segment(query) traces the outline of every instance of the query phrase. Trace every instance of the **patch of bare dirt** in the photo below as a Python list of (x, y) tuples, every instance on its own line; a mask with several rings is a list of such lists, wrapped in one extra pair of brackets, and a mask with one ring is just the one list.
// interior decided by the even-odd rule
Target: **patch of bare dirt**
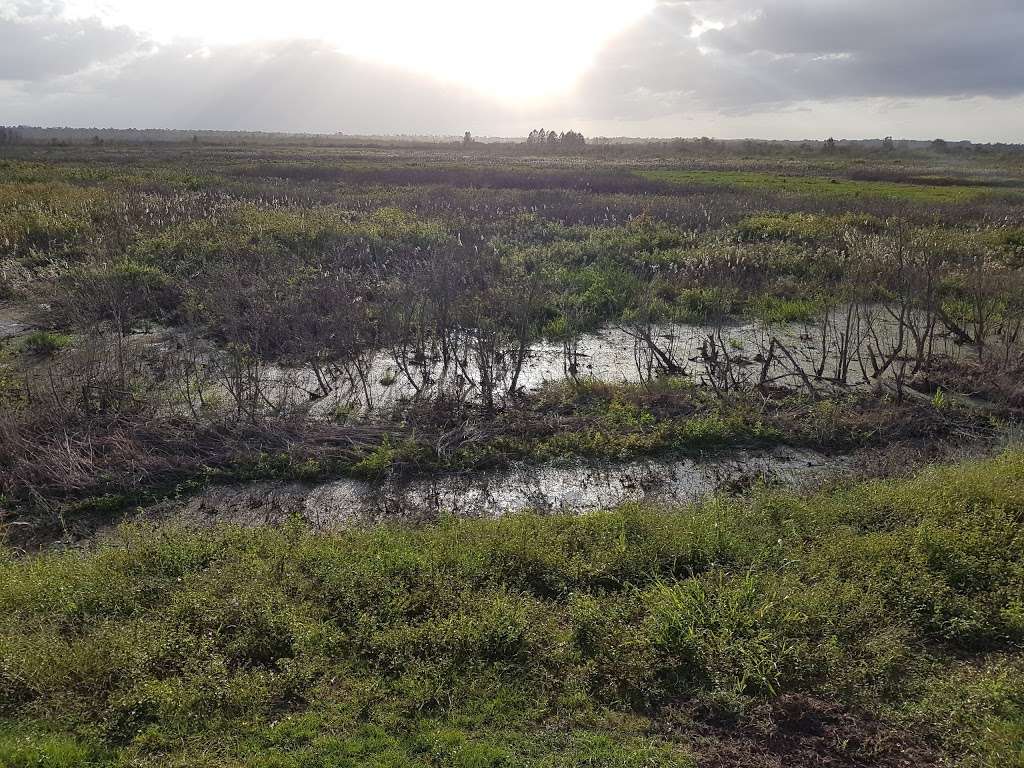
[(697, 715), (694, 719), (692, 744), (699, 768), (923, 768), (946, 765), (943, 755), (914, 734), (898, 730), (872, 719), (851, 713), (835, 702), (801, 694), (786, 694), (735, 721)]

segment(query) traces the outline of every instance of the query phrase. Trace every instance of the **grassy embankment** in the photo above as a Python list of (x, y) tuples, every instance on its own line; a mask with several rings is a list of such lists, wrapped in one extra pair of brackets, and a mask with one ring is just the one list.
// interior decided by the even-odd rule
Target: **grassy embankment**
[(682, 509), (627, 508), (578, 518), (519, 516), (497, 521), (451, 521), (416, 529), (386, 527), (318, 537), (296, 525), (282, 530), (126, 530), (120, 540), (93, 551), (0, 559), (0, 756), (4, 766), (154, 765), (207, 766), (540, 766), (750, 765), (776, 757), (789, 765), (939, 764), (942, 759), (973, 766), (1024, 766), (1024, 452), (988, 461), (926, 472), (914, 480), (861, 485), (804, 498), (774, 491)]

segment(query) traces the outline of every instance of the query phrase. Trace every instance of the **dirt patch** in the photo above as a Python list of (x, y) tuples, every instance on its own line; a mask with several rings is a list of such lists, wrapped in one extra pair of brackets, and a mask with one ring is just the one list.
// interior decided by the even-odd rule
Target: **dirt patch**
[(852, 713), (837, 703), (806, 695), (786, 694), (738, 719), (724, 719), (696, 713), (692, 744), (699, 768), (919, 768), (946, 764), (942, 754), (914, 734), (898, 730), (870, 718)]

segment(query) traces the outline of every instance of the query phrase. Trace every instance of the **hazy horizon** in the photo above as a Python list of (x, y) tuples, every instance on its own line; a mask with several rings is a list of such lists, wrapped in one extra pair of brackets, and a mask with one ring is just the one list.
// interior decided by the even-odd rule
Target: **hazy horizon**
[[(48, 132), (71, 131), (84, 133), (125, 132), (181, 133), (183, 141), (191, 134), (246, 134), (300, 138), (304, 137), (325, 139), (437, 143), (442, 144), (455, 142), (462, 143), (465, 132), (450, 133), (366, 133), (287, 131), (271, 131), (255, 129), (182, 128), (153, 126), (45, 125), (12, 124), (9, 128)], [(744, 142), (792, 144), (819, 144), (832, 137), (838, 144), (881, 144), (884, 139), (892, 139), (896, 144), (927, 145), (939, 140), (952, 144), (1024, 146), (1024, 142), (1012, 142), (1002, 141), (988, 142), (947, 135), (907, 137), (895, 136), (812, 136), (790, 139), (776, 139), (753, 136), (724, 137), (718, 136), (667, 136), (583, 135), (592, 144), (596, 142), (611, 144), (637, 144), (679, 141), (696, 142), (705, 139), (722, 143), (739, 144)], [(473, 142), (481, 144), (521, 143), (526, 141), (527, 135), (492, 135), (472, 134)]]

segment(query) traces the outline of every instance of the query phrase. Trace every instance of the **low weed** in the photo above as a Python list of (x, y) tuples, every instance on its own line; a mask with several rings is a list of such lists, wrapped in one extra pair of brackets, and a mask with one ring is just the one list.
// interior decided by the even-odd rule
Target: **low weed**
[(49, 356), (65, 348), (71, 344), (73, 338), (69, 335), (45, 330), (33, 331), (22, 340), (22, 347), (25, 352), (38, 356)]
[(807, 497), (764, 489), (749, 499), (718, 499), (697, 507), (664, 510), (638, 505), (582, 517), (518, 515), (499, 520), (447, 520), (421, 528), (385, 527), (318, 536), (295, 524), (278, 529), (125, 528), (115, 540), (94, 549), (0, 559), (0, 755), (8, 765), (93, 765), (113, 754), (117, 764), (212, 765), (692, 765), (692, 743), (684, 727), (675, 737), (652, 726), (682, 705), (700, 705), (739, 716), (776, 697), (798, 694), (828, 698), (913, 728), (968, 765), (1015, 765), (1022, 745), (1019, 647), (1024, 640), (1024, 556), (1019, 546), (1024, 454), (1010, 452), (996, 459), (929, 471), (910, 480), (869, 483)]

